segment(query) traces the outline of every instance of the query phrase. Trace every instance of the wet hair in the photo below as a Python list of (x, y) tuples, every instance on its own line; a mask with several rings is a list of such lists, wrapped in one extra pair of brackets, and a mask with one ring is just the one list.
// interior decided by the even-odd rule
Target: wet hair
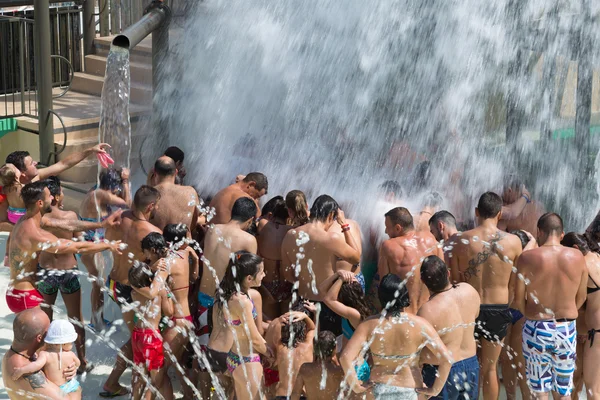
[(54, 197), (53, 204), (56, 204), (56, 198), (61, 195), (61, 183), (60, 179), (56, 176), (51, 176), (44, 180), (44, 181), (52, 196)]
[(154, 274), (146, 263), (142, 262), (136, 261), (130, 269), (128, 273), (128, 278), (130, 286), (134, 288), (139, 289), (143, 288), (150, 287), (154, 278)]
[(266, 215), (270, 213), (273, 214), (275, 209), (278, 204), (285, 203), (283, 196), (275, 196), (267, 201), (261, 210), (261, 215), (265, 216)]
[(537, 228), (541, 231), (549, 235), (559, 235), (563, 233), (563, 220), (558, 214), (549, 212), (550, 213), (546, 213), (540, 217), (537, 223)]
[(157, 232), (152, 232), (147, 235), (142, 239), (141, 244), (141, 250), (148, 250), (156, 254), (161, 258), (166, 256), (169, 248), (165, 239), (163, 235)]
[(334, 216), (336, 216), (339, 209), (339, 205), (333, 198), (328, 195), (320, 195), (314, 202), (310, 210), (310, 221), (315, 221), (325, 222), (329, 216), (333, 213)]
[(258, 209), (255, 202), (251, 199), (247, 197), (239, 197), (234, 203), (231, 212), (231, 220), (241, 222), (245, 222), (252, 218), (256, 216)]
[(248, 174), (247, 174), (243, 180), (246, 183), (255, 182), (255, 188), (259, 191), (263, 190), (268, 190), (268, 181), (267, 177), (263, 174), (259, 172), (252, 172)]
[(143, 210), (152, 203), (156, 203), (161, 197), (160, 192), (156, 189), (147, 185), (143, 185), (135, 192), (133, 204), (135, 209), (139, 210)]
[(109, 169), (101, 172), (99, 178), (99, 185), (100, 189), (112, 191), (121, 187), (122, 183), (122, 179), (119, 172), (113, 168)]
[(385, 214), (385, 217), (389, 218), (393, 225), (400, 225), (404, 229), (410, 229), (414, 228), (413, 219), (412, 215), (410, 214), (409, 210), (403, 207), (397, 207), (392, 209)]
[(43, 336), (47, 328), (42, 322), (42, 318), (36, 318), (36, 314), (43, 312), (39, 307), (35, 308), (27, 309), (19, 313), (17, 313), (13, 321), (13, 333), (14, 341), (23, 344), (30, 344), (35, 340), (38, 335)]
[[(307, 325), (305, 320), (298, 321), (294, 321), (291, 325), (283, 324), (281, 328), (281, 342), (285, 347), (290, 348), (296, 348), (298, 344), (303, 343), (306, 339), (308, 331), (307, 330)], [(290, 347), (290, 337), (293, 340)]]
[(337, 347), (337, 343), (335, 334), (330, 331), (320, 331), (317, 337), (317, 340), (314, 347), (314, 355), (316, 359), (325, 360), (330, 360), (335, 353)]
[(437, 192), (436, 191), (432, 191), (427, 194), (424, 198), (424, 206), (435, 208), (436, 208), (440, 207), (443, 201), (443, 199), (441, 195)]
[(223, 304), (229, 301), (234, 294), (241, 290), (243, 281), (249, 276), (255, 277), (259, 271), (259, 266), (263, 260), (260, 256), (246, 251), (238, 251), (233, 253), (225, 272), (224, 276), (216, 290), (215, 297), (215, 305), (222, 309)]
[(12, 164), (23, 173), (26, 169), (24, 161), (26, 157), (30, 156), (30, 153), (26, 151), (16, 151), (9, 154), (6, 159), (6, 163), (8, 164)]
[(530, 240), (526, 233), (522, 230), (513, 230), (515, 231), (511, 231), (510, 233), (516, 236), (520, 239), (522, 247), (523, 248), (525, 248), (529, 242)]
[(576, 246), (581, 252), (585, 257), (590, 251), (588, 244), (584, 235), (573, 232), (568, 232), (561, 241), (561, 245), (574, 248)]
[(389, 315), (397, 315), (405, 308), (410, 307), (410, 302), (407, 285), (395, 274), (387, 274), (381, 279), (378, 291), (378, 297), (381, 305), (382, 305)]
[(170, 146), (172, 147), (167, 148), (164, 153), (165, 156), (169, 157), (175, 161), (175, 163), (179, 162), (183, 163), (184, 159), (184, 152), (179, 148), (175, 146)]
[(294, 217), (290, 220), (289, 225), (294, 226), (298, 226), (303, 225), (307, 223), (309, 219), (307, 210), (308, 206), (307, 200), (305, 195), (302, 191), (298, 190), (293, 190), (288, 192), (285, 199), (286, 207), (294, 211)]
[(162, 156), (164, 157), (159, 157), (156, 161), (154, 165), (154, 169), (155, 173), (159, 176), (172, 176), (176, 175), (177, 167), (176, 169), (175, 161), (171, 158)]
[(6, 165), (0, 168), (0, 185), (5, 187), (9, 187), (17, 183), (17, 178), (16, 174), (12, 168)]
[(600, 245), (598, 244), (600, 237), (600, 212), (594, 219), (584, 234), (586, 240), (591, 251), (595, 252), (600, 254)]
[(437, 256), (433, 255), (425, 258), (420, 269), (421, 279), (431, 293), (438, 293), (444, 290), (448, 285), (449, 281), (447, 264)]
[(163, 236), (167, 243), (175, 243), (183, 240), (187, 238), (188, 228), (186, 224), (178, 223), (176, 224), (167, 224), (163, 231)]
[(399, 198), (403, 196), (403, 192), (401, 187), (399, 183), (397, 181), (391, 180), (386, 180), (386, 181), (382, 183), (379, 187), (379, 188), (382, 192), (395, 194), (394, 195), (394, 196)]
[(503, 205), (502, 200), (498, 194), (491, 192), (485, 192), (479, 199), (477, 207), (480, 217), (484, 219), (488, 219), (496, 217), (501, 211)]
[(37, 201), (44, 199), (44, 189), (47, 189), (47, 183), (44, 181), (37, 181), (32, 183), (27, 184), (22, 188), (21, 193), (21, 197), (27, 209), (35, 205)]
[(447, 225), (456, 228), (456, 220), (454, 216), (449, 212), (445, 210), (441, 210), (433, 214), (431, 218), (430, 217), (429, 222), (430, 226), (432, 224), (437, 225), (438, 222), (442, 222)]
[(285, 202), (282, 197), (281, 202), (278, 202), (273, 211), (273, 217), (275, 220), (284, 221), (286, 224), (289, 217), (288, 209)]
[(356, 309), (359, 313), (362, 321), (371, 315), (370, 309), (366, 301), (365, 294), (360, 283), (358, 281), (354, 281), (349, 283), (346, 282), (342, 283), (338, 296), (338, 300), (345, 305), (352, 308)]

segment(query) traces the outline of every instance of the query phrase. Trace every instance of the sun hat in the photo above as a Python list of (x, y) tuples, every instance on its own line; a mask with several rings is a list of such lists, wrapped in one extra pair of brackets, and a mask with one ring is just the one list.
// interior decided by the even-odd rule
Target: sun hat
[(52, 321), (51, 323), (44, 340), (48, 344), (64, 344), (73, 343), (77, 338), (77, 333), (72, 323), (67, 320), (61, 319)]

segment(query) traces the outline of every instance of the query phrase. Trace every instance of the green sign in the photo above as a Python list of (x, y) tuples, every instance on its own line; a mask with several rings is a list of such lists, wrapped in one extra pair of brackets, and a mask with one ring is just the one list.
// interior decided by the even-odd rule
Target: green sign
[[(565, 129), (559, 129), (554, 131), (553, 134), (553, 139), (567, 139), (575, 137), (575, 132), (574, 128), (567, 128)], [(591, 126), (590, 129), (590, 133), (591, 135), (595, 135), (600, 133), (600, 126)]]
[(17, 123), (16, 119), (12, 118), (9, 118), (5, 119), (0, 119), (0, 138), (9, 133), (17, 130)]

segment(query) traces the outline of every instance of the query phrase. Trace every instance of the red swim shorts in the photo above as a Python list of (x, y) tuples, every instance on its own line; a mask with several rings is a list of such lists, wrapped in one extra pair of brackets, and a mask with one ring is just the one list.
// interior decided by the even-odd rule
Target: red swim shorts
[(132, 336), (133, 360), (135, 364), (144, 364), (148, 371), (156, 370), (162, 367), (164, 363), (163, 340), (158, 330), (134, 328)]
[(7, 291), (6, 296), (6, 301), (8, 306), (11, 311), (15, 313), (19, 313), (27, 309), (38, 307), (44, 301), (43, 296), (37, 289), (29, 290), (20, 290), (12, 288)]

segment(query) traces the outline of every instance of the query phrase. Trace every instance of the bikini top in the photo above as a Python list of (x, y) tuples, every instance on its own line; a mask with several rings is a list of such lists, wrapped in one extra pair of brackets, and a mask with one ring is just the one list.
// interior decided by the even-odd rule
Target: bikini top
[(590, 281), (591, 280), (595, 287), (594, 288), (590, 287), (587, 287), (587, 293), (588, 295), (592, 293), (594, 293), (600, 290), (600, 288), (596, 282), (595, 282), (591, 276), (589, 276)]
[[(235, 319), (237, 320), (226, 320), (226, 323), (233, 326), (240, 326), (242, 323), (243, 322), (239, 319)], [(245, 295), (251, 300), (253, 306), (252, 313), (253, 319), (256, 319), (258, 316), (254, 303), (248, 294)]]

